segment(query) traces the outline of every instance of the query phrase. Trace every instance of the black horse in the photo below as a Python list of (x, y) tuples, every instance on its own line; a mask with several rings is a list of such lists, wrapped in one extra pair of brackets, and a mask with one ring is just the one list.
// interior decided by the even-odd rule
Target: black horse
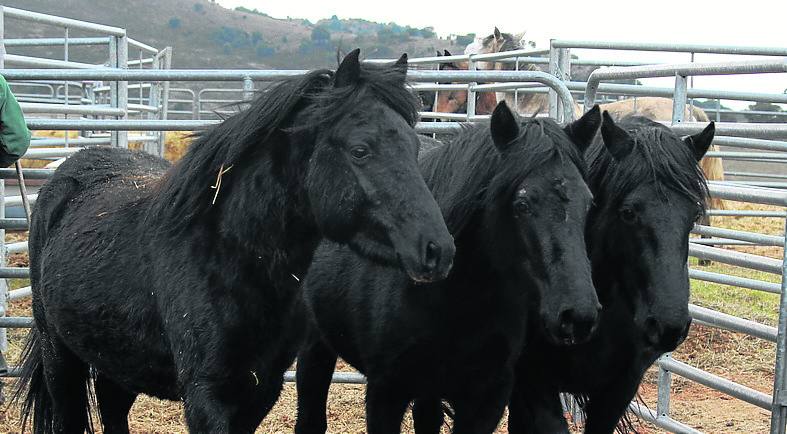
[[(701, 133), (682, 140), (667, 127), (642, 117), (624, 118), (617, 125), (605, 111), (601, 134), (603, 140), (596, 140), (588, 150), (589, 182), (596, 204), (589, 217), (588, 240), (594, 283), (603, 308), (596, 334), (586, 343), (570, 347), (556, 347), (543, 336), (528, 347), (517, 368), (517, 381), (510, 406), (509, 429), (511, 433), (556, 433), (568, 431), (559, 399), (559, 391), (577, 394), (586, 414), (585, 433), (609, 433), (614, 431), (634, 396), (645, 372), (661, 354), (674, 350), (686, 337), (691, 321), (688, 311), (689, 283), (687, 266), (688, 236), (694, 222), (703, 213), (707, 195), (706, 184), (698, 163), (707, 150), (714, 136), (714, 123), (709, 124)], [(622, 422), (621, 429), (629, 428)]]
[(514, 365), (522, 348), (526, 331), (527, 305), (536, 304), (540, 313), (538, 329), (558, 344), (587, 339), (595, 323), (599, 306), (592, 282), (583, 234), (592, 196), (585, 183), (581, 153), (594, 136), (601, 120), (598, 108), (563, 129), (550, 119), (529, 119), (520, 123), (503, 102), (494, 110), (490, 126), (471, 126), (454, 142), (426, 153), (421, 160), (422, 171), (456, 240), (457, 253), (453, 270), (442, 283), (415, 284), (391, 264), (370, 261), (339, 245), (325, 241), (318, 247), (304, 285), (304, 298), (313, 326), (305, 348), (299, 353), (297, 371), (298, 405), (297, 433), (323, 433), (326, 429), (326, 398), (337, 354), (368, 376), (366, 412), (368, 433), (397, 433), (409, 401), (417, 399), (414, 411), (417, 427), (441, 425), (440, 401), (444, 397), (456, 411), (455, 433), (491, 433), (499, 421), (512, 389)]
[(321, 237), (349, 245), (355, 252), (401, 264), (410, 280), (431, 281), (447, 276), (455, 247), (437, 206), (417, 169), (418, 140), (414, 131), (418, 102), (405, 86), (406, 55), (394, 67), (361, 67), (357, 49), (345, 57), (337, 71), (319, 70), (283, 82), (267, 90), (245, 110), (202, 134), (179, 163), (171, 167), (163, 160), (145, 154), (117, 149), (90, 149), (79, 152), (63, 164), (40, 193), (31, 225), (30, 248), (35, 327), (30, 336), (21, 385), (30, 383), (23, 409), (25, 419), (33, 412), (34, 432), (83, 433), (90, 425), (88, 392), (92, 375), (103, 429), (108, 432), (128, 432), (127, 414), (138, 393), (184, 402), (186, 421), (191, 433), (252, 433), (277, 400), (286, 368), (293, 362), (304, 327), (295, 319), (300, 283)]

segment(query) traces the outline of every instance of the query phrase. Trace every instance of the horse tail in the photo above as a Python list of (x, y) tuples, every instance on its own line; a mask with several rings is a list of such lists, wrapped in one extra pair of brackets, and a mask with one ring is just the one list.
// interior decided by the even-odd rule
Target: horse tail
[(28, 336), (22, 355), (22, 362), (20, 370), (20, 376), (16, 384), (11, 400), (12, 404), (21, 403), (21, 431), (24, 432), (32, 414), (32, 423), (36, 434), (53, 433), (53, 411), (52, 402), (45, 383), (42, 359), (42, 350), (40, 332), (33, 326)]

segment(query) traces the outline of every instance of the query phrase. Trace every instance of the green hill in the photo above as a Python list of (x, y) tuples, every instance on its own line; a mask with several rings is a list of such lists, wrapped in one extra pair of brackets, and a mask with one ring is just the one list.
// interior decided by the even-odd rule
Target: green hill
[[(170, 46), (174, 48), (173, 68), (310, 68), (335, 65), (337, 47), (346, 51), (360, 46), (365, 57), (394, 57), (406, 51), (410, 56), (432, 55), (437, 50), (452, 49), (450, 41), (437, 38), (431, 28), (418, 29), (394, 23), (377, 23), (364, 20), (342, 20), (335, 16), (315, 23), (297, 18), (278, 19), (267, 16), (264, 12), (243, 8), (229, 10), (206, 0), (108, 0), (100, 2), (93, 0), (4, 0), (3, 5), (50, 14), (126, 28), (130, 37), (159, 48)], [(8, 18), (5, 23), (5, 38), (32, 37), (63, 37), (62, 29), (20, 21)], [(70, 51), (70, 61), (99, 62), (105, 60), (106, 55), (95, 48), (73, 47)], [(8, 53), (34, 55), (62, 59), (62, 49), (48, 49), (10, 48)], [(71, 36), (87, 36), (88, 34), (72, 31)], [(133, 49), (128, 55), (133, 59), (138, 55)]]

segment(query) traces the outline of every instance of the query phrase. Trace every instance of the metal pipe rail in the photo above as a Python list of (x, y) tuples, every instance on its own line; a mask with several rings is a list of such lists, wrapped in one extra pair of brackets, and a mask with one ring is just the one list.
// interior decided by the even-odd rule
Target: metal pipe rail
[(693, 243), (689, 243), (688, 249), (689, 255), (700, 259), (704, 259), (747, 268), (778, 275), (782, 275), (783, 269), (783, 261), (762, 256), (739, 252), (730, 250), (704, 246)]
[(710, 216), (727, 216), (750, 217), (775, 218), (787, 218), (787, 212), (783, 211), (772, 211), (750, 210), (710, 210), (706, 213)]
[(735, 137), (715, 136), (713, 142), (714, 144), (722, 146), (763, 150), (787, 152), (787, 141), (781, 141), (758, 139)]
[[(20, 106), (25, 114), (73, 114), (97, 116), (122, 116), (127, 113), (125, 109), (111, 107), (108, 105), (71, 105), (44, 103), (31, 103), (21, 102)], [(128, 107), (131, 108), (131, 103)]]
[(613, 67), (597, 70), (591, 73), (588, 79), (584, 98), (586, 110), (590, 109), (588, 102), (594, 102), (599, 83), (603, 80), (633, 79), (644, 78), (707, 75), (745, 74), (766, 73), (782, 73), (787, 72), (787, 61), (758, 61), (733, 62), (650, 65), (637, 67)]
[(782, 247), (785, 245), (785, 236), (780, 236), (766, 235), (757, 233), (719, 228), (696, 224), (691, 232), (700, 235), (711, 236), (743, 241), (760, 245)]
[(745, 288), (777, 294), (781, 294), (781, 285), (777, 283), (772, 283), (759, 280), (700, 270), (689, 268), (689, 278), (715, 283)]
[(787, 56), (787, 48), (779, 47), (735, 46), (713, 45), (706, 44), (654, 43), (632, 42), (608, 41), (589, 41), (555, 39), (551, 41), (551, 47), (558, 48), (597, 49), (614, 50), (639, 51), (655, 51), (714, 54), (748, 55), (771, 56)]
[(729, 380), (696, 368), (667, 356), (662, 356), (656, 363), (660, 367), (666, 370), (726, 394), (767, 410), (771, 410), (772, 400), (771, 396)]
[(124, 37), (126, 33), (125, 29), (82, 21), (78, 20), (51, 15), (10, 7), (3, 6), (2, 11), (6, 18), (15, 18), (25, 21), (51, 25), (60, 27), (64, 27), (89, 31), (110, 35)]
[(640, 418), (659, 427), (676, 434), (703, 434), (702, 432), (692, 428), (675, 420), (664, 414), (659, 414), (644, 406), (636, 402), (632, 402), (629, 406), (630, 411), (631, 411)]
[[(5, 47), (33, 47), (56, 46), (62, 46), (66, 45), (66, 38), (13, 38), (4, 40)], [(83, 46), (104, 45), (108, 45), (110, 41), (110, 37), (76, 37), (67, 39), (69, 46)]]
[(34, 68), (58, 68), (81, 69), (100, 69), (106, 67), (103, 65), (99, 65), (77, 62), (60, 60), (34, 57), (18, 55), (8, 54), (4, 58), (5, 62)]
[(708, 326), (746, 334), (776, 343), (777, 339), (777, 328), (765, 325), (759, 323), (723, 313), (712, 309), (690, 304), (689, 307), (689, 312), (692, 318), (699, 321)]
[(773, 189), (748, 187), (725, 184), (724, 182), (709, 181), (708, 186), (711, 196), (722, 199), (726, 199), (736, 201), (787, 207), (787, 192)]

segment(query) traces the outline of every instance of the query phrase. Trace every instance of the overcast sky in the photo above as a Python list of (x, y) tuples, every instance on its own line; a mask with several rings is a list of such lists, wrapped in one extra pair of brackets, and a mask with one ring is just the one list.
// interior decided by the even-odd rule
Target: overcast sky
[[(490, 34), (494, 26), (511, 33), (527, 31), (528, 38), (536, 42), (539, 48), (547, 48), (550, 38), (592, 40), (698, 43), (733, 45), (787, 46), (787, 0), (748, 0), (743, 2), (670, 0), (657, 0), (648, 2), (573, 0), (543, 2), (515, 0), (438, 1), (420, 0), (375, 1), (335, 0), (330, 1), (278, 0), (217, 0), (224, 7), (244, 6), (257, 9), (277, 18), (296, 17), (315, 21), (335, 14), (341, 18), (362, 18), (373, 21), (390, 22), (417, 27), (433, 26), (439, 35), (474, 32), (480, 35)], [(693, 87), (782, 93), (787, 87), (787, 74), (771, 74), (762, 76), (696, 77)], [(610, 59), (620, 57), (633, 60), (668, 62), (688, 62), (689, 54), (673, 54), (571, 50), (582, 58)], [(748, 60), (753, 58), (741, 56), (697, 55), (696, 61)], [(672, 86), (673, 79), (653, 79), (645, 81), (647, 85)]]

